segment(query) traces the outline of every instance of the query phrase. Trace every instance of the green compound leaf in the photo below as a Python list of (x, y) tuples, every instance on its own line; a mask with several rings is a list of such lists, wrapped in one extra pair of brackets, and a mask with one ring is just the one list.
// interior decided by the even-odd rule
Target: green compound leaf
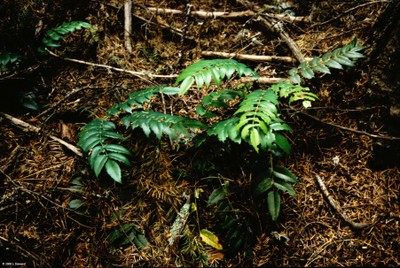
[(179, 88), (166, 87), (160, 86), (147, 88), (146, 89), (131, 93), (126, 101), (120, 103), (115, 105), (107, 111), (107, 117), (117, 116), (121, 114), (125, 114), (126, 113), (131, 114), (134, 110), (142, 108), (144, 103), (149, 103), (152, 99), (152, 98), (156, 96), (160, 93), (170, 94), (179, 92)]
[(119, 139), (122, 140), (123, 136), (115, 132), (116, 127), (114, 123), (106, 121), (102, 119), (97, 119), (87, 124), (83, 129), (78, 135), (80, 139), (78, 144), (83, 150), (86, 153), (91, 149), (96, 146), (104, 143), (107, 138)]
[(339, 69), (343, 69), (343, 66), (353, 67), (356, 61), (357, 60), (364, 57), (364, 55), (358, 52), (365, 48), (357, 45), (358, 41), (355, 37), (349, 44), (343, 47), (335, 49), (332, 53), (330, 52), (326, 53), (321, 57), (315, 57), (312, 61), (308, 62), (304, 62), (299, 65), (299, 67), (291, 69), (288, 73), (290, 81), (298, 85), (301, 81), (300, 75), (307, 79), (312, 79), (314, 76), (314, 72), (319, 72), (327, 74), (331, 74), (329, 68)]
[(279, 104), (277, 95), (274, 91), (280, 91), (275, 89), (260, 90), (256, 90), (246, 96), (243, 101), (239, 104), (239, 108), (235, 113), (235, 115), (240, 116), (239, 121), (236, 126), (236, 130), (241, 136), (239, 137), (247, 142), (258, 152), (260, 147), (262, 150), (269, 149), (273, 150), (276, 139), (275, 131), (290, 130), (291, 128), (287, 125), (282, 123), (284, 120), (279, 119), (277, 105)]
[(189, 118), (177, 116), (151, 111), (138, 111), (126, 116), (121, 119), (125, 126), (128, 128), (134, 129), (140, 127), (144, 132), (147, 137), (153, 132), (159, 140), (162, 136), (164, 134), (170, 137), (175, 140), (178, 140), (183, 137), (190, 137), (193, 132), (197, 130), (204, 130), (208, 128), (205, 124), (199, 121)]
[(96, 119), (86, 125), (78, 135), (80, 139), (78, 143), (85, 153), (89, 153), (88, 161), (97, 178), (105, 167), (107, 172), (116, 182), (121, 182), (121, 169), (116, 161), (129, 165), (130, 165), (129, 159), (125, 155), (132, 155), (127, 149), (120, 145), (116, 144), (108, 143), (110, 139), (122, 140), (124, 137), (118, 133), (115, 132), (116, 127), (114, 123), (101, 119)]
[(181, 82), (180, 90), (179, 94), (185, 94), (191, 86), (195, 83), (199, 90), (204, 84), (208, 88), (213, 80), (216, 85), (220, 85), (223, 79), (230, 79), (232, 75), (236, 72), (240, 76), (244, 75), (249, 76), (258, 77), (257, 74), (245, 65), (236, 61), (232, 59), (216, 59), (212, 60), (202, 60), (192, 64), (185, 69), (181, 73), (178, 77), (175, 84), (176, 85)]
[(67, 34), (69, 34), (77, 30), (81, 30), (84, 28), (92, 28), (92, 27), (89, 23), (81, 21), (73, 21), (69, 22), (65, 22), (59, 26), (56, 27), (46, 31), (46, 35), (44, 36), (42, 40), (42, 44), (46, 47), (59, 47), (62, 45), (57, 42), (60, 40), (65, 38)]

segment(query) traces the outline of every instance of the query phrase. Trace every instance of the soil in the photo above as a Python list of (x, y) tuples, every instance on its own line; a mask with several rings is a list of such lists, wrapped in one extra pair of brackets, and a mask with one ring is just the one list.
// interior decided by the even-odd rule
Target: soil
[[(52, 2), (26, 0), (17, 4), (12, 1), (5, 1), (0, 16), (1, 49), (23, 54), (28, 60), (16, 69), (0, 75), (1, 112), (0, 119), (0, 260), (3, 266), (58, 267), (207, 266), (400, 266), (400, 260), (400, 178), (399, 115), (394, 111), (398, 105), (398, 79), (390, 84), (391, 90), (380, 90), (373, 86), (370, 74), (381, 66), (371, 66), (368, 60), (371, 44), (370, 34), (388, 3), (384, 1), (270, 1), (193, 1), (134, 1), (133, 13), (132, 52), (124, 46), (123, 1), (91, 1), (87, 5), (65, 0)], [(307, 110), (295, 105), (282, 107), (282, 117), (295, 129), (288, 134), (293, 150), (291, 155), (281, 160), (301, 181), (295, 185), (296, 196), (282, 195), (280, 216), (277, 221), (271, 221), (265, 202), (251, 196), (251, 185), (257, 164), (269, 158), (263, 154), (257, 154), (244, 144), (222, 144), (210, 138), (202, 147), (173, 145), (168, 139), (147, 138), (141, 131), (128, 131), (118, 126), (127, 139), (122, 142), (131, 152), (132, 167), (124, 167), (124, 184), (117, 184), (104, 173), (97, 179), (77, 147), (79, 130), (87, 123), (103, 115), (115, 104), (127, 99), (131, 92), (157, 85), (174, 83), (177, 75), (186, 67), (201, 59), (218, 58), (205, 56), (205, 51), (234, 53), (250, 55), (290, 57), (290, 61), (239, 59), (265, 78), (285, 78), (289, 69), (299, 65), (292, 50), (280, 35), (262, 25), (257, 18), (261, 13), (287, 14), (273, 20), (282, 24), (285, 32), (299, 48), (304, 57), (315, 57), (349, 43), (355, 36), (365, 48), (366, 58), (359, 60), (353, 69), (333, 70), (331, 75), (319, 75), (305, 84), (320, 98)], [(35, 51), (46, 30), (70, 20), (81, 20), (92, 24), (96, 30), (79, 30), (64, 40), (60, 48), (50, 49), (53, 54), (43, 55)], [(211, 193), (223, 185), (229, 185), (231, 206), (238, 228), (228, 235), (217, 207), (206, 205)], [(151, 107), (178, 115), (193, 115), (198, 100), (169, 98), (152, 101)], [(170, 229), (186, 202), (191, 203), (191, 211), (177, 240), (173, 245), (169, 245)], [(215, 249), (200, 239), (200, 229), (210, 230), (218, 237), (223, 249)], [(33, 111), (21, 104), (21, 96), (33, 91), (40, 111)], [(201, 16), (197, 11), (220, 12), (253, 12), (230, 17)], [(149, 8), (166, 8), (183, 12), (179, 14), (158, 12)], [(351, 222), (367, 224), (358, 229), (342, 217), (344, 213)], [(319, 176), (330, 194), (324, 193), (317, 181)], [(396, 50), (396, 41), (390, 41), (388, 49)], [(264, 88), (271, 86), (268, 81), (257, 85)], [(13, 43), (17, 40), (22, 44), (18, 51)], [(236, 239), (243, 242), (240, 247), (234, 248)], [(373, 74), (386, 72), (384, 66)], [(332, 206), (329, 202), (330, 198), (337, 203)]]

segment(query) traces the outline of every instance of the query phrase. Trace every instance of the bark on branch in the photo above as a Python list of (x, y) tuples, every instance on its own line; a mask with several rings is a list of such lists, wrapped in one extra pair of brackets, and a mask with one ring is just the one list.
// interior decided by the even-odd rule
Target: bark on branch
[[(201, 54), (203, 56), (217, 57), (230, 58), (234, 58), (244, 60), (254, 61), (259, 62), (272, 61), (276, 61), (290, 63), (294, 63), (298, 61), (295, 58), (287, 56), (272, 56), (252, 55), (246, 54), (230, 53), (224, 52), (206, 51), (202, 51)], [(314, 58), (305, 58), (306, 61), (310, 61)]]
[[(211, 12), (198, 10), (200, 11), (191, 11), (191, 15), (203, 18), (233, 18), (250, 17), (256, 15), (256, 13), (250, 10), (243, 11), (237, 12), (231, 12), (217, 11)], [(267, 16), (275, 19), (282, 20), (289, 22), (308, 22), (310, 18), (299, 16), (293, 16), (286, 14), (263, 13)], [(179, 15), (183, 14), (184, 12), (180, 10), (166, 8), (148, 7), (147, 8), (148, 11), (166, 14), (170, 14)]]

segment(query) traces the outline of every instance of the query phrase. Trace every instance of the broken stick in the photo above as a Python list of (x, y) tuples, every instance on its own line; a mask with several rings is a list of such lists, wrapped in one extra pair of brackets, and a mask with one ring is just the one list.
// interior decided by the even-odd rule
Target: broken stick
[(335, 201), (329, 193), (322, 179), (319, 175), (316, 175), (316, 179), (318, 184), (319, 185), (324, 196), (325, 196), (329, 203), (336, 211), (342, 218), (348, 224), (355, 229), (361, 229), (366, 227), (370, 225), (370, 223), (357, 223), (351, 220), (347, 215), (341, 208), (339, 204)]

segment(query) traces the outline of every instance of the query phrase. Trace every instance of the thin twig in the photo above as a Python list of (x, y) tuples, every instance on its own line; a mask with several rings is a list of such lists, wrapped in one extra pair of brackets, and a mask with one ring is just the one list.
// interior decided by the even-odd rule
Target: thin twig
[(58, 58), (63, 59), (63, 60), (77, 63), (89, 66), (97, 67), (106, 69), (125, 73), (133, 75), (147, 81), (147, 82), (154, 83), (144, 78), (146, 77), (153, 78), (175, 78), (179, 75), (160, 75), (143, 72), (138, 72), (124, 69), (111, 66), (103, 64), (99, 64), (85, 61), (71, 58), (63, 57), (53, 52), (48, 49), (45, 50), (51, 55)]
[(316, 175), (316, 179), (318, 184), (319, 185), (324, 196), (325, 196), (329, 203), (336, 211), (342, 218), (342, 219), (350, 225), (355, 229), (361, 229), (366, 227), (370, 225), (370, 223), (357, 223), (351, 220), (347, 215), (341, 208), (339, 204), (335, 201), (329, 193), (322, 179), (319, 175)]
[[(40, 133), (41, 129), (38, 127), (32, 125), (10, 115), (5, 113), (0, 113), (0, 115), (4, 116), (7, 119), (13, 124), (22, 129), (25, 131), (35, 132), (36, 133)], [(49, 135), (50, 138), (58, 142), (77, 155), (81, 157), (83, 157), (83, 155), (80, 149), (73, 145), (55, 136), (51, 135)]]
[(304, 112), (300, 112), (300, 113), (309, 117), (317, 121), (330, 126), (341, 129), (346, 131), (353, 132), (359, 134), (368, 136), (373, 138), (389, 140), (400, 140), (400, 137), (391, 136), (381, 135), (374, 134), (363, 131), (358, 130), (350, 128), (335, 124), (327, 122), (309, 114)]

